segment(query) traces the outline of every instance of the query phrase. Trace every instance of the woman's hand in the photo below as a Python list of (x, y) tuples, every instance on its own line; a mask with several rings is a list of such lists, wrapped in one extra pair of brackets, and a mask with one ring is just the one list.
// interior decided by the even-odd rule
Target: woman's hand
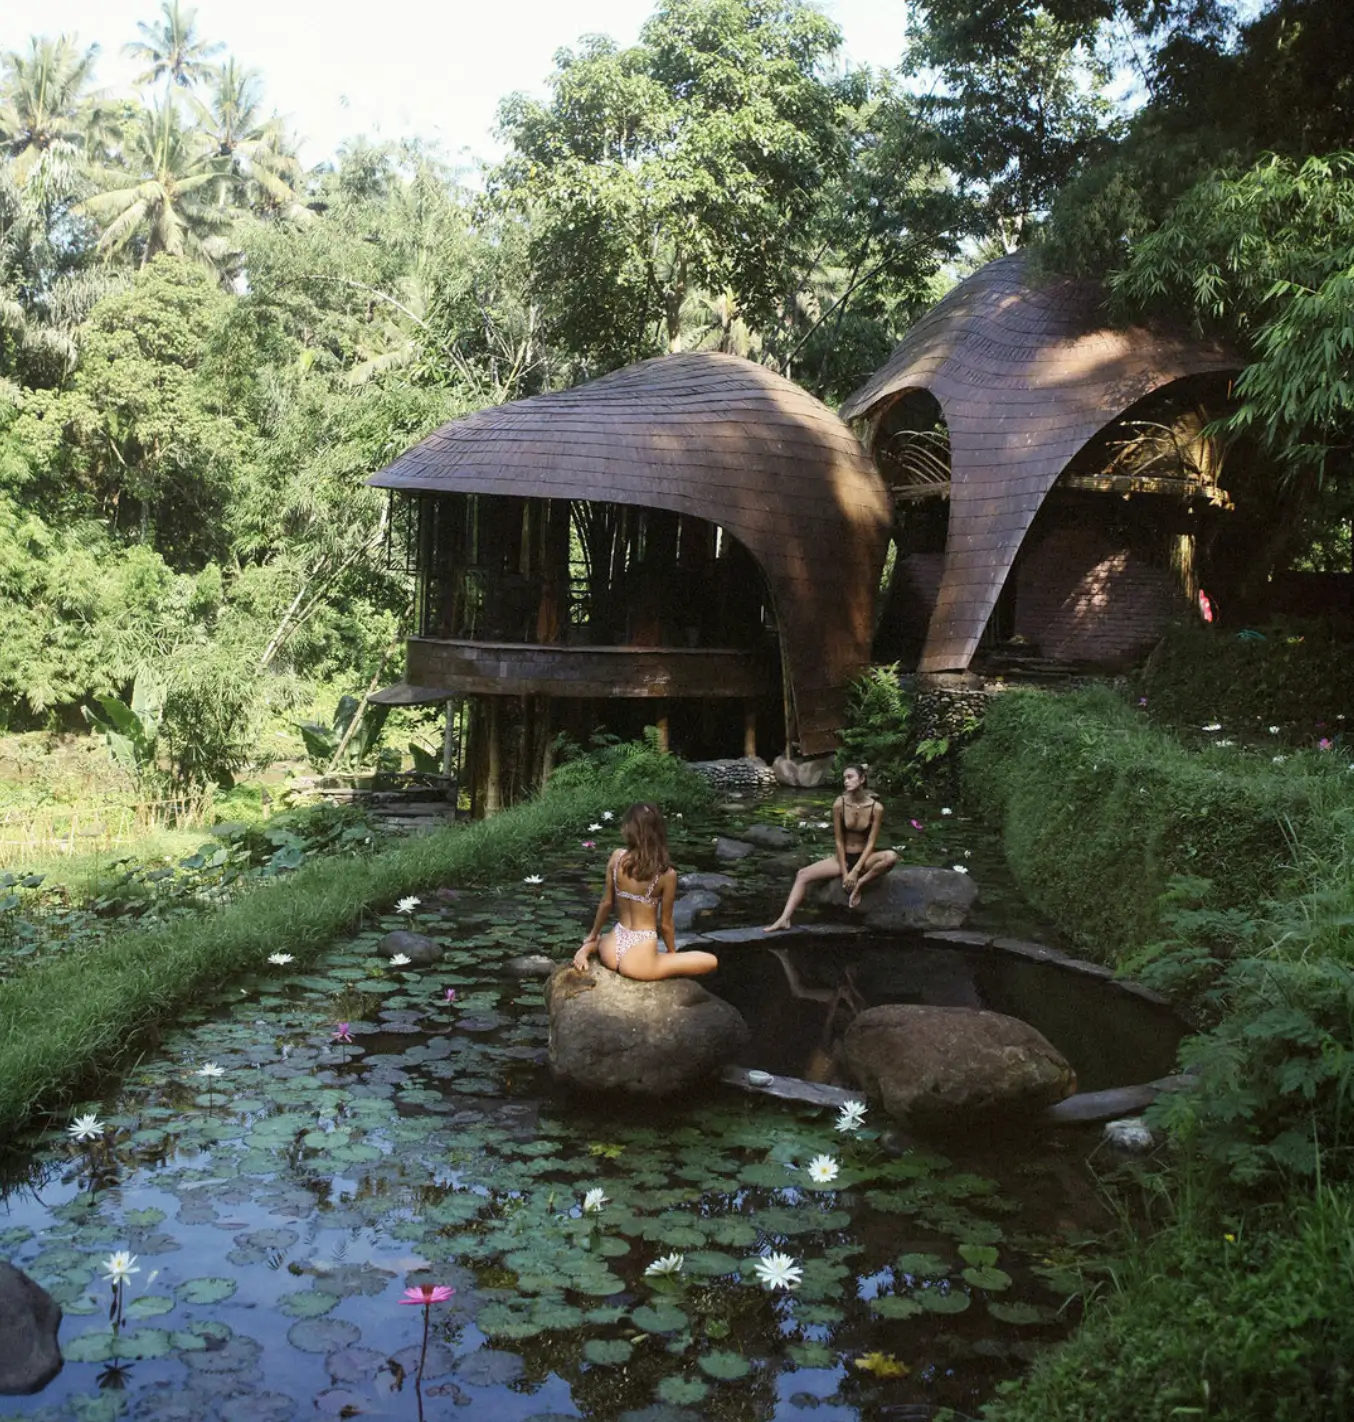
[(599, 941), (595, 936), (585, 940), (573, 958), (573, 966), (579, 973), (587, 970), (591, 954)]

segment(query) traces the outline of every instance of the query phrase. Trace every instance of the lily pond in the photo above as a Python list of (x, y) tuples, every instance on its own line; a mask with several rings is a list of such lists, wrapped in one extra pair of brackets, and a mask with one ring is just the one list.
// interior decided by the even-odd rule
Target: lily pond
[[(537, 883), (475, 889), (430, 885), (411, 915), (388, 914), (308, 966), (278, 962), (226, 986), (127, 1075), (83, 1142), (56, 1128), (8, 1170), (0, 1215), (0, 1251), (62, 1304), (64, 1369), (38, 1397), (0, 1397), (0, 1416), (188, 1422), (340, 1417), (633, 1420), (927, 1418), (946, 1405), (970, 1417), (993, 1389), (1076, 1323), (1084, 1264), (1106, 1222), (1087, 1162), (1095, 1132), (1031, 1132), (937, 1148), (900, 1137), (882, 1119), (778, 1102), (720, 1086), (662, 1106), (576, 1100), (554, 1090), (546, 1066), (547, 1022), (541, 983), (510, 966), (523, 953), (572, 954), (594, 905), (612, 835), (545, 857)], [(784, 866), (742, 861), (718, 926), (761, 922), (788, 881)], [(443, 962), (422, 970), (392, 968), (374, 954), (376, 941), (395, 927), (411, 927), (446, 944)], [(951, 824), (944, 845), (917, 843), (912, 859), (937, 863), (963, 839), (984, 875), (1001, 873), (979, 830)], [(707, 826), (673, 835), (681, 867), (715, 868)], [(773, 812), (785, 823), (816, 809), (801, 796)], [(805, 848), (827, 838), (809, 821)]]

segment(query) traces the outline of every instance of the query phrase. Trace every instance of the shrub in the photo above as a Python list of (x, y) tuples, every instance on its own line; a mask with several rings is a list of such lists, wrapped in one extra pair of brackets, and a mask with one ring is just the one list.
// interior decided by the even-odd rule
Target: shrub
[(639, 742), (595, 741), (591, 749), (556, 767), (542, 796), (548, 801), (561, 794), (594, 794), (599, 811), (603, 807), (622, 808), (633, 801), (646, 800), (657, 804), (666, 814), (707, 810), (714, 801), (710, 784), (677, 757), (658, 750), (656, 729), (646, 727), (644, 740)]

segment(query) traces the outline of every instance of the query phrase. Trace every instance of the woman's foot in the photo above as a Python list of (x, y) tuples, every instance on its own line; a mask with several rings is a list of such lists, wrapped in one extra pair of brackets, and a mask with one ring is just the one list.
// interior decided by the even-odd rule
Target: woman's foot
[(852, 909), (859, 907), (861, 899), (861, 886), (858, 884), (852, 888), (848, 901), (848, 907)]
[(786, 919), (778, 919), (778, 920), (764, 927), (763, 931), (768, 933), (786, 930), (792, 926), (791, 922)]

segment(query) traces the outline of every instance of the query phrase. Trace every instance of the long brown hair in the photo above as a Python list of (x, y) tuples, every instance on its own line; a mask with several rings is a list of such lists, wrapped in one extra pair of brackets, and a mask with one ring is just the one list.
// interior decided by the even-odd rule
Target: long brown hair
[(636, 802), (625, 812), (620, 828), (627, 849), (621, 861), (621, 867), (628, 876), (637, 881), (649, 881), (662, 875), (670, 866), (670, 862), (665, 821), (660, 810), (652, 803)]

